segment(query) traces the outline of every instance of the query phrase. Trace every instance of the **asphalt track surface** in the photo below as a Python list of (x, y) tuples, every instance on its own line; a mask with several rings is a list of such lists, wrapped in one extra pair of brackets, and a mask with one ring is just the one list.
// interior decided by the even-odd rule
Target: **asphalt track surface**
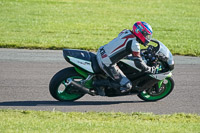
[(191, 113), (200, 114), (200, 58), (194, 57), (174, 56), (175, 62), (175, 69), (173, 72), (173, 78), (175, 81), (175, 87), (173, 92), (169, 96), (162, 100), (155, 102), (145, 102), (139, 99), (136, 95), (117, 97), (106, 97), (94, 96), (86, 95), (80, 99), (74, 102), (59, 102), (52, 98), (49, 92), (48, 88), (49, 82), (53, 75), (60, 70), (69, 66), (70, 66), (64, 59), (62, 55), (62, 50), (40, 50), (6, 49), (0, 49), (0, 109), (12, 109), (35, 110), (57, 111), (70, 112), (74, 111), (81, 112), (95, 111), (100, 112), (124, 112), (128, 113), (135, 112), (152, 112), (156, 114), (170, 114), (183, 112), (186, 113)]

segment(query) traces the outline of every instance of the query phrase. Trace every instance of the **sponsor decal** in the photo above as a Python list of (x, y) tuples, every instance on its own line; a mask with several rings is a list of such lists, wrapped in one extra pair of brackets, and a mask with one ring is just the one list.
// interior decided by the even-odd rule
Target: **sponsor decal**
[(86, 62), (77, 61), (77, 63), (84, 65), (90, 65), (90, 63)]
[(92, 73), (94, 73), (93, 68), (92, 70), (91, 62), (89, 61), (87, 61), (80, 59), (68, 56), (68, 57), (72, 63), (73, 63), (86, 70)]
[(108, 57), (107, 56), (107, 55), (104, 49), (104, 47), (100, 49), (100, 53), (102, 58)]

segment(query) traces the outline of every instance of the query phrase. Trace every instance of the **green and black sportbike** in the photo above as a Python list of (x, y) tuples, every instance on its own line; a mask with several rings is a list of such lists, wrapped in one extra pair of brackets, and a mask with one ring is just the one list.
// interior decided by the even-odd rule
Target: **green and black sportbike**
[(174, 87), (174, 81), (172, 78), (172, 71), (174, 68), (174, 62), (172, 54), (166, 46), (158, 40), (152, 39), (150, 44), (147, 49), (141, 49), (141, 56), (144, 61), (148, 66), (152, 66), (156, 64), (157, 68), (156, 74), (152, 74), (139, 70), (135, 65), (132, 56), (128, 56), (117, 63), (119, 67), (127, 77), (131, 81), (133, 86), (130, 91), (123, 94), (119, 92), (120, 85), (107, 76), (100, 68), (97, 62), (96, 55), (94, 53), (82, 50), (66, 49), (63, 50), (63, 54), (66, 61), (73, 65), (73, 67), (69, 67), (62, 70), (56, 73), (51, 80), (49, 86), (49, 90), (51, 95), (56, 99), (60, 101), (73, 101), (83, 97), (86, 93), (93, 96), (100, 95), (100, 90), (104, 89), (104, 96), (113, 97), (125, 95), (131, 95), (135, 94), (141, 99), (145, 101), (156, 101), (164, 98), (169, 95), (172, 91)]

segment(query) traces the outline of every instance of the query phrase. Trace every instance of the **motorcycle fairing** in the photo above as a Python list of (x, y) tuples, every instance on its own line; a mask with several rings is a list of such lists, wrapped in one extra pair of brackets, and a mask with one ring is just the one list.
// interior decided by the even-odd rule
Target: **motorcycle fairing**
[(69, 49), (64, 49), (63, 51), (63, 55), (67, 62), (68, 62), (87, 71), (91, 73), (95, 73), (94, 72), (92, 68), (92, 64), (90, 59), (91, 59), (90, 55), (88, 51), (81, 50)]
[(171, 77), (172, 76), (172, 72), (171, 71), (167, 72), (158, 74), (150, 74), (151, 77), (158, 80), (163, 80), (168, 77)]
[(83, 60), (90, 61), (90, 56), (88, 51), (81, 50), (71, 49), (63, 49), (63, 55), (66, 60), (67, 55), (68, 56), (72, 57)]
[(170, 70), (173, 70), (174, 68), (174, 61), (173, 56), (168, 48), (161, 42), (155, 39), (151, 39), (151, 42), (157, 43), (158, 45), (159, 46), (155, 47), (156, 52), (157, 50), (156, 54), (160, 59), (167, 63)]
[(70, 56), (66, 56), (68, 57), (70, 62), (76, 65), (89, 72), (94, 73), (93, 68), (92, 70), (91, 62), (89, 61), (84, 60), (72, 57)]
[(142, 71), (138, 68), (136, 66), (134, 62), (134, 61), (127, 59), (121, 59), (120, 61), (132, 67), (138, 71), (139, 72), (140, 72)]
[(96, 55), (93, 53), (86, 51), (82, 50), (68, 49), (64, 49), (63, 51), (63, 55), (66, 61), (74, 65), (79, 68), (81, 68), (86, 71), (90, 73), (101, 73), (101, 70), (96, 59)]
[[(134, 80), (140, 77), (140, 75), (143, 75), (144, 76), (140, 69), (139, 69), (135, 66), (134, 61), (126, 59), (123, 59), (119, 61), (122, 62), (122, 63), (127, 65), (135, 70), (139, 71), (137, 72), (139, 73), (133, 74), (135, 73), (129, 74), (125, 72), (125, 73), (127, 76), (128, 77)], [(170, 71), (168, 72), (156, 74), (150, 74), (148, 75), (154, 79), (158, 80), (162, 80), (168, 77), (171, 77), (172, 76), (172, 72)], [(126, 72), (126, 67), (124, 70), (122, 67), (124, 73), (125, 70)]]

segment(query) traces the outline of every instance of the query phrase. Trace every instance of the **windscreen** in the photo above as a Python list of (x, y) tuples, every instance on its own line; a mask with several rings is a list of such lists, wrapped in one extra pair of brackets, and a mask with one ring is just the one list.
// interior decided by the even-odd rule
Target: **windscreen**
[(157, 52), (156, 51), (156, 55), (158, 55), (158, 56), (163, 58), (164, 61), (168, 63), (168, 65), (173, 65), (174, 63), (173, 57), (171, 53), (167, 47), (161, 42), (155, 39), (152, 39), (152, 41), (157, 43), (159, 46), (159, 48)]

